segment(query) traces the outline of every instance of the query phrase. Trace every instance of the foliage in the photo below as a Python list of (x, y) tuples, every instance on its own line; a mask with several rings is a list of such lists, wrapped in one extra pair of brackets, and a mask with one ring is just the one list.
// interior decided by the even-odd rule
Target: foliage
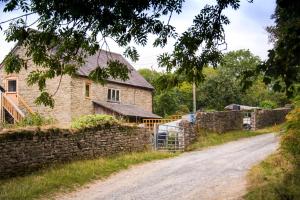
[[(248, 50), (238, 50), (226, 53), (223, 57), (220, 64), (217, 69), (210, 67), (204, 68), (203, 73), (204, 79), (197, 87), (196, 96), (197, 94), (197, 108), (204, 110), (223, 110), (225, 106), (233, 103), (242, 104), (253, 106), (259, 106), (264, 101), (269, 101), (273, 102), (278, 106), (283, 106), (289, 102), (284, 92), (275, 92), (271, 88), (264, 84), (262, 75), (258, 75), (255, 77), (251, 77), (252, 86), (245, 90), (244, 85), (242, 85), (244, 74), (250, 70), (256, 69), (256, 65), (260, 64), (260, 59)], [(192, 85), (183, 74), (178, 74), (177, 71), (164, 73), (146, 69), (142, 69), (138, 71), (155, 87), (154, 100), (154, 112), (162, 116), (174, 114), (179, 111), (181, 106), (188, 107), (189, 110), (192, 110)]]
[(140, 69), (138, 70), (139, 74), (140, 74), (152, 85), (156, 88), (156, 87), (157, 83), (156, 85), (157, 80), (161, 75), (162, 74), (154, 70), (146, 69), (148, 68), (142, 68), (144, 69)]
[(154, 112), (159, 115), (161, 116), (165, 116), (173, 114), (178, 110), (179, 104), (179, 100), (177, 97), (177, 95), (176, 90), (171, 90), (169, 91), (163, 92), (159, 94), (154, 97)]
[[(174, 46), (174, 50), (171, 54), (165, 53), (159, 57), (159, 65), (166, 67), (167, 71), (170, 72), (175, 69), (178, 74), (183, 74), (188, 82), (195, 82), (198, 84), (204, 79), (202, 69), (206, 66), (213, 65), (215, 68), (221, 59), (221, 54), (220, 47), (224, 46), (225, 42), (224, 25), (229, 24), (229, 20), (222, 12), (226, 7), (230, 6), (235, 10), (239, 8), (239, 1), (217, 1), (217, 5), (211, 6), (209, 5), (205, 6), (195, 18), (191, 27), (180, 36)], [(196, 52), (200, 52), (198, 56)]]
[(19, 122), (18, 122), (15, 124), (4, 124), (4, 127), (9, 128), (29, 127), (30, 126), (41, 126), (50, 125), (55, 123), (55, 120), (51, 118), (48, 118), (44, 117), (38, 113), (32, 113), (34, 114), (29, 114)]
[[(105, 46), (106, 50), (110, 51), (107, 41), (108, 37), (125, 49), (124, 55), (135, 61), (140, 57), (133, 44), (146, 46), (149, 33), (157, 38), (153, 42), (154, 47), (164, 47), (167, 43), (169, 38), (177, 38), (172, 61), (167, 62), (167, 69), (171, 70), (170, 62), (176, 61), (175, 65), (180, 66), (179, 70), (188, 76), (194, 73), (195, 66), (197, 77), (201, 77), (203, 65), (207, 63), (216, 64), (220, 58), (220, 50), (216, 49), (225, 42), (224, 30), (223, 25), (229, 24), (229, 19), (222, 13), (224, 9), (231, 7), (235, 10), (239, 8), (240, 2), (236, 0), (218, 0), (215, 5), (206, 5), (195, 18), (191, 27), (178, 38), (175, 28), (169, 23), (173, 13), (181, 14), (184, 0), (139, 1), (133, 0), (124, 1), (120, 0), (112, 1), (86, 1), (82, 0), (72, 1), (62, 1), (52, 0), (48, 1), (32, 0), (28, 1), (20, 0), (2, 0), (4, 4), (3, 12), (21, 12), (21, 15), (8, 21), (10, 26), (5, 32), (7, 42), (16, 41), (20, 45), (27, 47), (25, 59), (12, 54), (8, 56), (4, 63), (8, 72), (18, 72), (22, 66), (26, 64), (30, 58), (40, 69), (31, 73), (28, 78), (32, 84), (38, 84), (40, 91), (46, 93), (46, 80), (63, 75), (74, 75), (79, 67), (83, 65), (87, 56), (96, 54), (98, 50)], [(112, 60), (107, 63), (106, 69), (100, 66), (92, 73), (91, 78), (97, 82), (103, 83), (108, 77), (124, 79), (128, 79), (128, 71), (125, 64)], [(49, 99), (39, 98), (39, 102), (48, 106), (53, 100), (53, 94), (43, 94)], [(35, 14), (38, 18), (33, 23), (27, 21), (27, 17)], [(205, 46), (201, 54), (195, 55), (201, 45)], [(34, 24), (39, 31), (31, 29)], [(20, 63), (15, 66), (11, 63)], [(160, 60), (170, 60), (165, 58)]]
[(290, 96), (295, 92), (295, 84), (300, 83), (300, 39), (299, 35), (300, 31), (300, 5), (299, 1), (291, 0), (276, 0), (276, 9), (274, 14), (272, 17), (275, 21), (275, 25), (267, 28), (270, 34), (271, 41), (274, 43), (274, 49), (269, 50), (268, 59), (261, 64), (259, 68), (264, 74), (264, 81), (268, 84), (272, 84), (275, 90), (280, 90), (285, 89), (286, 93)]
[(112, 174), (128, 168), (134, 165), (150, 161), (172, 157), (178, 155), (173, 153), (159, 152), (143, 152), (141, 153), (134, 153), (108, 158), (102, 158), (91, 160), (78, 161), (70, 163), (57, 165), (51, 167), (34, 173), (31, 175), (3, 180), (0, 180), (0, 199), (6, 199), (15, 200), (24, 199), (28, 200), (40, 198), (44, 198), (48, 199), (49, 195), (58, 194), (59, 192), (63, 192), (75, 190), (77, 187), (96, 180), (107, 178)]
[(179, 105), (177, 110), (175, 114), (180, 115), (184, 115), (190, 113), (189, 107), (186, 105)]
[(79, 129), (94, 127), (101, 125), (105, 125), (110, 124), (110, 125), (118, 123), (118, 120), (112, 116), (108, 115), (94, 114), (96, 115), (85, 115), (78, 118), (72, 121), (71, 126), (72, 128)]
[(291, 161), (285, 157), (282, 153), (279, 152), (270, 156), (265, 160), (258, 165), (252, 168), (248, 176), (248, 184), (247, 193), (244, 197), (244, 199), (249, 200), (267, 200), (265, 199), (280, 200), (287, 199), (295, 200), (300, 198), (300, 169), (295, 167)]
[(259, 105), (261, 107), (267, 109), (273, 109), (277, 107), (276, 103), (272, 101), (268, 100), (266, 100), (262, 101)]
[(275, 131), (279, 131), (281, 128), (281, 126), (274, 126), (270, 127), (254, 131), (230, 131), (225, 133), (219, 134), (211, 131), (203, 130), (199, 130), (197, 140), (192, 144), (188, 147), (188, 150), (197, 150), (212, 146), (223, 144), (232, 141), (238, 140), (238, 139), (251, 137), (263, 134), (270, 133)]
[(299, 96), (295, 98), (294, 104), (295, 108), (288, 114), (287, 119), (287, 128), (286, 133), (283, 137), (281, 144), (281, 148), (287, 153), (293, 156), (295, 160), (299, 166), (300, 168), (300, 96)]
[(164, 117), (174, 114), (179, 113), (184, 114), (189, 113), (192, 107), (192, 101), (191, 84), (187, 83), (188, 82), (183, 82), (177, 87), (164, 88), (165, 84), (161, 83), (166, 76), (172, 76), (171, 72), (166, 74), (148, 69), (140, 69), (139, 72), (145, 79), (153, 85), (155, 89), (154, 94), (153, 103), (153, 107), (154, 113)]
[(278, 199), (278, 200), (285, 199), (300, 199), (300, 98), (299, 96), (294, 99), (294, 104), (295, 108), (288, 114), (287, 118), (287, 122), (285, 126), (285, 132), (283, 135), (281, 140), (280, 151), (275, 154), (271, 156), (260, 164), (252, 169), (248, 177), (248, 181), (250, 185), (248, 189), (248, 193), (246, 194), (245, 199), (249, 200)]
[(201, 84), (198, 88), (197, 92), (198, 96), (197, 96), (199, 106), (211, 109), (222, 110), (224, 109), (224, 107), (232, 103), (241, 103), (242, 93), (238, 83), (234, 81), (231, 76), (221, 72), (216, 76), (209, 78)]

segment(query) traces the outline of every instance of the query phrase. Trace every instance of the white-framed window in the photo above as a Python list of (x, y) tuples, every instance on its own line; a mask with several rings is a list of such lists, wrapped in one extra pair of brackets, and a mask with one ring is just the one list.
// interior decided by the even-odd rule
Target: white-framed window
[(109, 88), (108, 91), (107, 96), (107, 100), (110, 101), (115, 102), (119, 102), (120, 100), (120, 91), (118, 90)]

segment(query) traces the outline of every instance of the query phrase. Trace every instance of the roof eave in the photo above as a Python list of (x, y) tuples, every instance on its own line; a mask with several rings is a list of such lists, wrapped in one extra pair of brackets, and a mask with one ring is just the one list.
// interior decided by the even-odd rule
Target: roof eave
[[(148, 90), (152, 91), (156, 90), (153, 88), (145, 87), (137, 85), (130, 84), (117, 81), (107, 80), (106, 81), (110, 83), (114, 83), (122, 85), (130, 86), (134, 87)], [(89, 76), (78, 74), (75, 75), (77, 76), (89, 79), (90, 80), (88, 77)]]

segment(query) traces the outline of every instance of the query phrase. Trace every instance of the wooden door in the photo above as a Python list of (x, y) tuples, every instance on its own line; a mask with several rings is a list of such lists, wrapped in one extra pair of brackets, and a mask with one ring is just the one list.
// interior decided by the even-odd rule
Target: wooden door
[(10, 98), (10, 100), (11, 100), (16, 104), (14, 105), (18, 105), (18, 93), (17, 88), (18, 90), (17, 85), (17, 78), (10, 78), (6, 79), (6, 93), (5, 91), (6, 96)]

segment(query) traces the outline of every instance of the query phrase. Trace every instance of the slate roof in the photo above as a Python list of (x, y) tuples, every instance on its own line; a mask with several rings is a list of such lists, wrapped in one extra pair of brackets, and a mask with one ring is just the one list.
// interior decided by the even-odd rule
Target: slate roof
[(106, 67), (109, 60), (117, 60), (127, 66), (130, 72), (129, 75), (129, 79), (125, 81), (119, 80), (121, 79), (116, 79), (108, 78), (108, 81), (123, 84), (130, 85), (143, 88), (152, 90), (154, 89), (152, 85), (145, 80), (143, 76), (141, 76), (127, 60), (120, 54), (104, 51), (106, 50), (100, 50), (94, 55), (88, 56), (85, 63), (77, 72), (78, 75), (84, 76), (88, 76), (91, 72), (92, 71), (98, 67), (96, 66), (105, 67)]
[(151, 112), (146, 111), (134, 105), (130, 105), (124, 104), (114, 103), (99, 101), (94, 101), (93, 99), (93, 103), (97, 105), (105, 108), (115, 112), (121, 115), (128, 116), (140, 117), (145, 118), (161, 118), (161, 117)]

